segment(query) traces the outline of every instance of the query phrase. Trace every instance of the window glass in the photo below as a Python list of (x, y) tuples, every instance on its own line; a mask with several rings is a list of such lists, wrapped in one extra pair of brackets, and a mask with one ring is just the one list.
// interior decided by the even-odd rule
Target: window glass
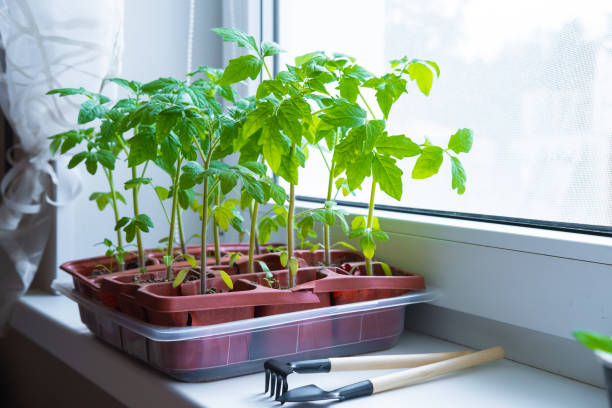
[[(468, 127), (474, 131), (474, 145), (469, 155), (461, 155), (468, 179), (466, 193), (460, 196), (451, 187), (450, 163), (446, 160), (438, 174), (427, 180), (414, 180), (409, 178), (415, 159), (404, 159), (400, 165), (404, 171), (404, 192), (400, 203), (380, 192), (376, 203), (428, 209), (606, 226), (612, 225), (612, 160), (612, 1), (513, 0), (509, 1), (447, 0), (384, 1), (352, 0), (279, 0), (278, 32), (280, 45), (289, 52), (280, 57), (280, 69), (298, 55), (316, 50), (349, 54), (375, 75), (387, 72), (389, 60), (405, 56), (436, 61), (442, 71), (428, 98), (420, 94), (414, 84), (393, 108), (387, 126), (391, 134), (405, 134), (420, 144), (426, 135), (436, 144), (444, 145), (458, 128)], [(307, 169), (302, 169), (297, 194), (319, 197), (325, 197), (327, 172), (319, 151), (311, 149)], [(355, 195), (337, 199), (368, 202), (369, 186)]]

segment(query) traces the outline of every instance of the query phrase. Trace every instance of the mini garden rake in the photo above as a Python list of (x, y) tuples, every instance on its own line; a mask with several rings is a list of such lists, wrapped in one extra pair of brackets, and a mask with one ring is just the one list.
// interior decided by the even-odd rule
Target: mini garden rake
[(287, 376), (292, 373), (319, 373), (339, 371), (387, 369), (416, 367), (465, 355), (472, 353), (468, 351), (453, 352), (420, 354), (386, 355), (347, 357), (330, 358), (326, 359), (306, 360), (287, 363), (274, 359), (268, 360), (264, 363), (265, 375), (265, 393), (269, 392), (277, 400), (288, 391)]

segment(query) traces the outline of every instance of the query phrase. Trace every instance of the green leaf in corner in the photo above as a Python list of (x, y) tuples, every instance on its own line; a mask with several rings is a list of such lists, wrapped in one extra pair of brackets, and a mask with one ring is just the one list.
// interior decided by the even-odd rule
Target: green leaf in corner
[(230, 255), (228, 264), (229, 266), (233, 266), (235, 262), (241, 258), (241, 253), (237, 252), (231, 252)]
[(471, 149), (473, 141), (473, 132), (469, 129), (464, 128), (460, 129), (454, 134), (451, 137), (448, 144), (448, 149), (452, 150), (457, 153), (468, 153)]
[(380, 262), (381, 267), (383, 270), (386, 276), (392, 276), (392, 273), (390, 268), (389, 265), (383, 262)]
[(287, 251), (282, 251), (280, 255), (280, 262), (283, 267), (287, 267), (288, 255)]
[(338, 241), (332, 246), (337, 246), (339, 245), (345, 247), (354, 251), (356, 251), (356, 248), (352, 245), (346, 242), (342, 241)]
[(169, 190), (165, 188), (160, 186), (156, 186), (154, 189), (159, 199), (163, 201), (164, 200), (166, 200), (169, 196)]
[(373, 236), (371, 232), (366, 230), (364, 234), (359, 241), (359, 245), (362, 250), (365, 257), (369, 259), (373, 258), (376, 248), (376, 243)]
[(612, 338), (609, 336), (599, 334), (594, 332), (586, 331), (574, 331), (573, 334), (577, 341), (578, 341), (583, 345), (593, 350), (601, 350), (612, 354)]
[(291, 259), (289, 261), (289, 270), (291, 274), (292, 275), (296, 275), (298, 270), (299, 263), (297, 258), (293, 257), (291, 257)]
[(361, 229), (366, 227), (366, 220), (364, 216), (356, 216), (352, 221), (351, 226), (353, 230)]
[(421, 148), (409, 138), (403, 135), (395, 135), (393, 136), (383, 136), (378, 138), (375, 145), (377, 152), (381, 154), (392, 156), (398, 159), (415, 156), (421, 154)]
[(186, 277), (188, 272), (189, 272), (189, 269), (181, 269), (176, 275), (174, 281), (173, 279), (172, 287), (175, 288), (179, 286), (183, 282)]
[(187, 262), (188, 262), (190, 266), (195, 268), (197, 264), (196, 265), (196, 260), (194, 256), (190, 254), (185, 253), (181, 255), (184, 257)]
[(220, 270), (218, 271), (221, 277), (224, 282), (228, 287), (231, 290), (233, 290), (233, 282), (229, 274), (226, 272), (222, 270)]
[(408, 72), (411, 79), (416, 81), (419, 88), (424, 95), (428, 96), (430, 92), (432, 86), (433, 80), (433, 73), (429, 66), (420, 62), (412, 62), (408, 67)]
[(412, 179), (423, 179), (436, 175), (443, 161), (443, 151), (441, 147), (429, 145), (425, 147), (416, 162), (412, 172)]
[(387, 156), (376, 155), (372, 163), (372, 173), (374, 182), (378, 182), (382, 191), (399, 201), (402, 195), (402, 182), (401, 178), (403, 171), (396, 165), (395, 160)]
[(461, 163), (457, 157), (451, 156), (452, 185), (452, 189), (456, 189), (458, 194), (462, 195), (465, 191), (465, 185), (467, 177), (464, 169)]
[(280, 52), (284, 52), (277, 43), (272, 42), (268, 41), (264, 41), (261, 46), (262, 49), (261, 49), (263, 57), (272, 56), (273, 56), (280, 53)]
[(270, 270), (266, 263), (263, 261), (259, 260), (255, 260), (260, 266), (263, 272), (267, 272), (266, 273), (270, 272)]
[(249, 49), (253, 51), (257, 52), (257, 45), (254, 38), (235, 28), (213, 28), (212, 31), (223, 38), (224, 41), (229, 42), (235, 42), (238, 46)]
[(248, 78), (256, 79), (260, 72), (264, 62), (256, 56), (252, 55), (245, 55), (234, 59), (230, 60), (228, 66), (227, 66), (219, 83), (221, 85), (230, 85), (244, 80)]

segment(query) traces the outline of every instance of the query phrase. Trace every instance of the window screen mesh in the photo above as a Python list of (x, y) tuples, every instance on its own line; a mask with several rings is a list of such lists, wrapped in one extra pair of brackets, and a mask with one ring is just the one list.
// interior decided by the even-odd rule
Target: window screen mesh
[[(474, 131), (474, 145), (470, 154), (461, 157), (468, 176), (467, 190), (461, 197), (451, 190), (450, 166), (446, 161), (436, 176), (426, 180), (410, 180), (414, 159), (405, 159), (399, 164), (404, 170), (404, 193), (400, 203), (380, 192), (376, 203), (437, 210), (607, 226), (612, 226), (612, 208), (610, 204), (612, 181), (612, 2), (520, 0), (504, 1), (438, 0), (400, 1), (328, 0), (284, 0), (279, 2), (279, 43), (290, 52), (281, 55), (281, 69), (296, 56), (311, 51), (341, 52), (357, 57), (357, 62), (376, 74), (385, 73), (390, 59), (404, 56), (434, 60), (441, 67), (441, 77), (435, 82), (429, 98), (421, 95), (414, 86), (394, 107), (387, 126), (391, 134), (405, 134), (420, 144), (427, 135), (434, 143), (444, 145), (457, 128), (468, 127)], [(318, 152), (312, 148), (306, 170), (302, 170), (297, 194), (320, 197), (326, 194), (326, 168)], [(343, 197), (340, 193), (338, 199), (367, 202), (370, 188), (365, 186), (354, 196)]]

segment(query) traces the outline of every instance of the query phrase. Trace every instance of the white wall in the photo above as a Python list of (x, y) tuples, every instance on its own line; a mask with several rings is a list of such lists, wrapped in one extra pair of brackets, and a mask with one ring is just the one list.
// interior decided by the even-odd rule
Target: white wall
[[(186, 71), (189, 0), (125, 0), (123, 71), (122, 77), (143, 81), (147, 81), (163, 76), (183, 77)], [(93, 191), (109, 191), (105, 180), (100, 174), (94, 177), (82, 171), (83, 193), (70, 205), (57, 210), (56, 247), (56, 261), (43, 265), (55, 270), (55, 266), (69, 260), (102, 254), (102, 248), (94, 245), (105, 237), (114, 238), (114, 221), (110, 207), (101, 213), (88, 198)], [(221, 0), (196, 0), (193, 51), (193, 68), (200, 65), (221, 66), (221, 41), (210, 29), (222, 25)], [(151, 216), (156, 224), (151, 234), (145, 234), (144, 241), (146, 247), (155, 247), (159, 239), (168, 234), (168, 227), (159, 204), (151, 188), (144, 187), (140, 200), (141, 211)], [(122, 183), (131, 177), (125, 166), (120, 166), (116, 176), (116, 186), (128, 200), (128, 206), (121, 205), (122, 214), (129, 216), (131, 212), (130, 193), (122, 190)], [(198, 230), (199, 221), (193, 213), (185, 216), (185, 235), (189, 237)], [(69, 171), (59, 163), (60, 177), (79, 177), (74, 171)], [(150, 173), (156, 180), (160, 177), (166, 187), (170, 184), (169, 178), (164, 178), (162, 172), (156, 169)]]

